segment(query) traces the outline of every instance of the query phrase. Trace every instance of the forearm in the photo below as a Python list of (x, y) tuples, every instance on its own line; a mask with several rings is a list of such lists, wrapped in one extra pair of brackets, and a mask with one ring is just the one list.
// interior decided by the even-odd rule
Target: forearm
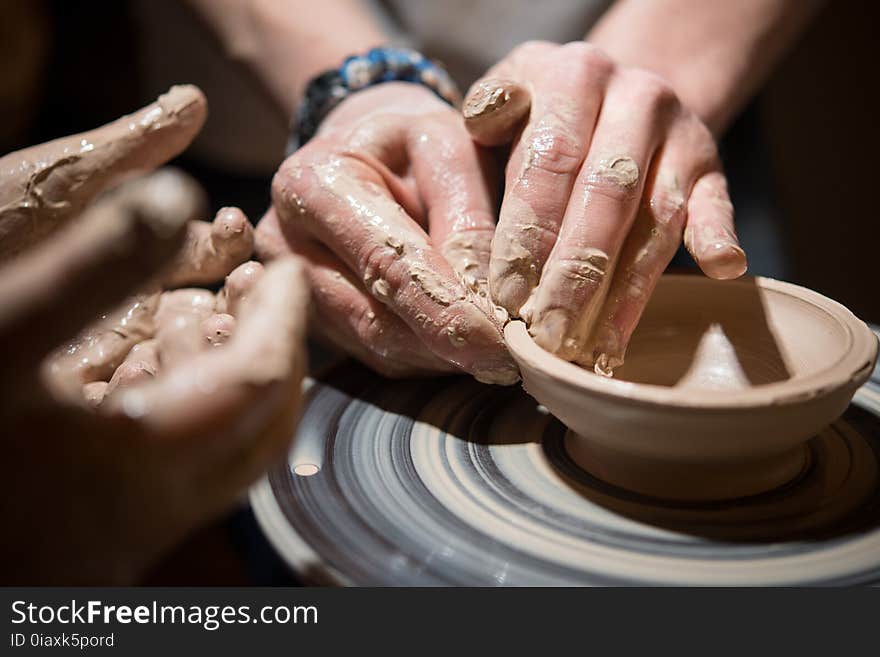
[(701, 117), (717, 136), (764, 81), (777, 62), (797, 37), (821, 4), (821, 0), (738, 0), (734, 2), (708, 2), (704, 0), (619, 0), (587, 35), (587, 40), (601, 47), (622, 64), (648, 69), (660, 74), (672, 84), (682, 101)]
[(286, 115), (292, 117), (300, 97), (308, 80), (322, 71), (339, 65), (345, 56), (364, 51), (387, 40), (376, 20), (358, 0), (323, 0), (317, 3), (306, 0), (189, 0), (218, 36), (229, 55), (250, 67), (262, 81)]

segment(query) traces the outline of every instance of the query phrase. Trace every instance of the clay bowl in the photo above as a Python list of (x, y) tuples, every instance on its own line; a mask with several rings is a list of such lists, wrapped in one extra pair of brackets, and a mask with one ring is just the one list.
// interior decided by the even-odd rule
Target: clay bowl
[(606, 482), (644, 495), (679, 500), (722, 500), (757, 494), (785, 484), (809, 468), (811, 453), (806, 443), (840, 416), (857, 390), (868, 378), (877, 357), (877, 339), (867, 326), (841, 305), (811, 290), (763, 277), (719, 282), (700, 276), (663, 276), (631, 341), (624, 363), (610, 380), (556, 357), (536, 345), (522, 322), (512, 322), (505, 328), (506, 343), (520, 367), (526, 391), (571, 429), (566, 440), (568, 452), (579, 465)]

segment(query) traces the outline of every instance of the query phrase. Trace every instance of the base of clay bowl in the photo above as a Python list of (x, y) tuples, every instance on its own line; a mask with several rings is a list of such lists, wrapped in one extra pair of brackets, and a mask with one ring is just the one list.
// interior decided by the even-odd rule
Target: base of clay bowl
[(877, 340), (871, 330), (841, 305), (806, 288), (759, 277), (717, 282), (702, 276), (662, 276), (630, 344), (625, 361), (612, 380), (560, 359), (537, 346), (522, 322), (510, 322), (505, 329), (506, 344), (519, 365), (525, 389), (578, 436), (568, 441), (581, 466), (610, 483), (648, 495), (683, 500), (721, 500), (756, 494), (790, 482), (805, 466), (804, 445), (842, 414), (858, 387), (868, 379), (877, 357)]
[(727, 500), (749, 497), (777, 489), (795, 480), (806, 471), (810, 463), (810, 450), (803, 444), (790, 451), (757, 460), (702, 464), (686, 463), (640, 457), (607, 448), (601, 443), (569, 432), (565, 439), (566, 451), (576, 464), (594, 476), (616, 487), (660, 500), (685, 501)]

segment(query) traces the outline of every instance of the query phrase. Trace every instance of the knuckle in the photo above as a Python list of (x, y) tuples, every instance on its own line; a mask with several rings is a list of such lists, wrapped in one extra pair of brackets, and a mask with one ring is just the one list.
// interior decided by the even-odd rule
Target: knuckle
[(643, 301), (647, 299), (654, 286), (654, 276), (636, 268), (632, 267), (626, 271), (626, 293), (629, 298), (638, 301)]
[(572, 42), (564, 45), (560, 51), (567, 59), (574, 62), (582, 72), (586, 73), (591, 77), (608, 74), (614, 67), (614, 61), (600, 48), (587, 42), (579, 41), (581, 42)]
[(579, 170), (582, 160), (583, 152), (582, 143), (560, 131), (547, 128), (539, 128), (529, 142), (526, 155), (526, 170), (533, 168), (547, 173), (559, 175), (573, 175)]
[(634, 85), (639, 103), (647, 110), (656, 114), (668, 113), (679, 108), (679, 102), (678, 97), (671, 85), (664, 79), (652, 72), (641, 70), (632, 71), (632, 84)]
[(278, 210), (279, 217), (285, 220), (306, 218), (306, 212), (307, 184), (304, 178), (302, 166), (299, 160), (294, 156), (285, 161), (272, 179), (271, 192), (273, 203)]
[(693, 161), (693, 165), (698, 173), (715, 169), (720, 169), (721, 164), (715, 139), (708, 127), (695, 115), (691, 115), (684, 120), (684, 134), (688, 134), (687, 141), (689, 145), (689, 152)]
[(601, 286), (607, 274), (609, 261), (607, 255), (598, 249), (587, 248), (560, 260), (555, 267), (557, 275), (568, 280), (577, 288), (597, 288)]
[(518, 58), (531, 58), (545, 53), (557, 45), (547, 41), (534, 39), (526, 41), (515, 47), (511, 53), (512, 56)]
[(682, 231), (685, 221), (685, 201), (678, 187), (672, 189), (666, 188), (658, 191), (650, 198), (649, 207), (657, 228), (666, 235), (674, 235)]
[(586, 194), (604, 197), (619, 203), (628, 202), (638, 193), (640, 176), (639, 165), (631, 158), (627, 156), (615, 156), (603, 160), (591, 166), (584, 182)]

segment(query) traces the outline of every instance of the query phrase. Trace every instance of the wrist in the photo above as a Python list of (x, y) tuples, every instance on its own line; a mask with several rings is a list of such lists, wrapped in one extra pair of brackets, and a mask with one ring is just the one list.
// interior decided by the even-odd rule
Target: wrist
[(351, 52), (361, 52), (388, 40), (375, 17), (357, 0), (324, 0), (317, 4), (310, 0), (189, 0), (220, 39), (228, 57), (241, 63), (253, 71), (288, 121), (294, 116), (307, 82), (320, 72), (338, 64)]
[(443, 67), (413, 50), (393, 47), (372, 48), (363, 54), (347, 56), (340, 66), (320, 73), (309, 81), (297, 111), (288, 148), (291, 152), (311, 139), (324, 119), (339, 105), (348, 98), (373, 87), (394, 83), (407, 84), (415, 88), (420, 88), (454, 107), (459, 101), (460, 95), (453, 81)]
[(686, 65), (678, 62), (671, 53), (659, 54), (637, 43), (624, 43), (617, 39), (595, 38), (588, 34), (588, 41), (602, 49), (619, 65), (651, 71), (665, 80), (672, 87), (681, 103), (705, 123), (716, 136), (723, 130), (729, 117), (727, 109), (737, 103), (736, 62), (718, 60), (708, 52), (703, 62), (688, 61)]
[(797, 0), (740, 0), (736, 2), (706, 2), (702, 0), (658, 0), (654, 2), (639, 2), (635, 0), (617, 0), (585, 38), (604, 50), (619, 64), (647, 69), (663, 77), (672, 85), (682, 102), (702, 119), (716, 135), (720, 134), (766, 78), (775, 64), (821, 5), (819, 1)]

